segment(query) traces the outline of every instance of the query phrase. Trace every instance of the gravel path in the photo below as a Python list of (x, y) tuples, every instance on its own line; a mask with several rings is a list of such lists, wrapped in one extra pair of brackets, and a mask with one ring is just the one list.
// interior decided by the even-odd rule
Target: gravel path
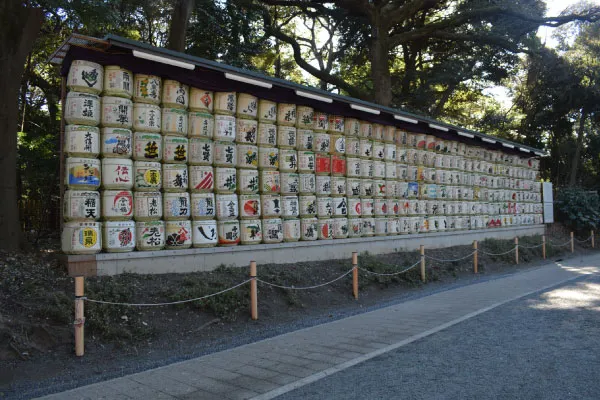
[(428, 337), (278, 397), (282, 400), (305, 399), (487, 399), (600, 399), (600, 393), (598, 340), (600, 336), (600, 276), (590, 276), (545, 292), (514, 301)]

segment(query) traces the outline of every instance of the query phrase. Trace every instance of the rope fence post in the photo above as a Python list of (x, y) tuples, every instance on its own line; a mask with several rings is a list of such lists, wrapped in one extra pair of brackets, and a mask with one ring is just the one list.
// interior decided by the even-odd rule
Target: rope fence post
[(473, 264), (474, 274), (478, 274), (478, 242), (479, 241), (475, 240), (473, 242), (473, 247), (474, 251), (473, 256)]
[(515, 246), (515, 262), (518, 266), (519, 262), (519, 250), (518, 237), (515, 237), (515, 242), (514, 240)]
[(353, 276), (353, 295), (355, 299), (358, 299), (358, 269), (357, 252), (353, 252), (352, 255)]
[(544, 235), (542, 235), (542, 253), (543, 259), (546, 259), (546, 236)]
[(257, 296), (257, 279), (256, 281), (257, 273), (256, 261), (250, 261), (250, 292), (251, 312), (251, 316), (252, 320), (258, 320)]
[(76, 356), (80, 357), (84, 355), (84, 325), (85, 321), (84, 310), (84, 276), (77, 276), (75, 279), (75, 318), (74, 325), (75, 347), (75, 352)]
[(422, 282), (425, 282), (426, 280), (425, 265), (425, 252), (424, 245), (420, 245), (420, 249), (421, 261), (420, 266), (421, 278)]
[(573, 254), (574, 252), (574, 232), (571, 231), (570, 234), (571, 251)]
[(591, 230), (591, 247), (594, 248), (595, 248), (595, 241), (594, 230)]

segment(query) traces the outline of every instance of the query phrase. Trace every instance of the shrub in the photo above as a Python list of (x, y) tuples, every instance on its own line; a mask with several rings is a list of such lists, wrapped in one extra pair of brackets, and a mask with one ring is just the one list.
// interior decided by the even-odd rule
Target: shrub
[(597, 192), (585, 190), (581, 188), (564, 188), (556, 191), (556, 198), (557, 220), (578, 231), (590, 229), (597, 229), (600, 222), (600, 199)]

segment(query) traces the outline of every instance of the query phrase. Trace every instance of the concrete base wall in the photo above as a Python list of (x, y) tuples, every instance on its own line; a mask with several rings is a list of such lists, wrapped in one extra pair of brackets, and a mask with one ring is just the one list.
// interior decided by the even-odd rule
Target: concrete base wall
[(475, 240), (483, 240), (488, 238), (509, 239), (519, 236), (540, 235), (544, 233), (544, 225), (525, 226), (466, 231), (380, 237), (370, 237), (273, 244), (267, 244), (175, 250), (122, 253), (103, 253), (90, 256), (76, 255), (65, 256), (65, 262), (68, 266), (70, 275), (92, 276), (97, 275), (114, 275), (127, 272), (145, 274), (172, 273), (180, 273), (200, 271), (210, 271), (221, 265), (245, 267), (253, 260), (259, 264), (285, 264), (299, 262), (335, 259), (350, 259), (353, 251), (377, 254), (416, 250), (421, 244), (427, 248), (440, 248), (470, 244)]

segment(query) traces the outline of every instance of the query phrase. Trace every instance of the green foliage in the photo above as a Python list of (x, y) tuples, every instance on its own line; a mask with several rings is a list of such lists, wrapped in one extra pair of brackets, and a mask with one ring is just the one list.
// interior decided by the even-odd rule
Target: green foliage
[(557, 211), (557, 220), (566, 224), (574, 229), (579, 231), (584, 230), (597, 229), (600, 222), (600, 198), (597, 192), (593, 192), (580, 188), (565, 188), (557, 190), (555, 202)]

